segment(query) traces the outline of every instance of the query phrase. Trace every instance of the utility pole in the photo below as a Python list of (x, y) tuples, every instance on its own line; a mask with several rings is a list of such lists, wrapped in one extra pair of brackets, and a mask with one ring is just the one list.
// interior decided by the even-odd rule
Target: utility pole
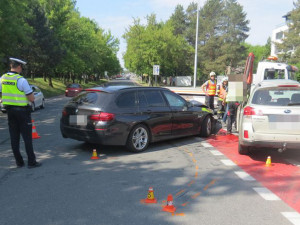
[(197, 60), (198, 56), (197, 58), (198, 40), (198, 35), (199, 19), (200, 3), (197, 3), (197, 14), (196, 29), (196, 33), (195, 48), (195, 54), (194, 69), (194, 88), (196, 88), (197, 72)]

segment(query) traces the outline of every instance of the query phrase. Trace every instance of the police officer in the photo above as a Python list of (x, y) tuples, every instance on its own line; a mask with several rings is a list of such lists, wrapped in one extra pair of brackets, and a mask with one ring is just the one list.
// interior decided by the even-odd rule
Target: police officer
[(206, 93), (205, 100), (206, 105), (211, 109), (214, 110), (214, 98), (216, 94), (216, 88), (217, 86), (215, 78), (216, 75), (215, 72), (212, 71), (210, 74), (210, 80), (206, 81), (201, 87), (204, 93)]
[(32, 132), (31, 111), (31, 107), (29, 106), (29, 102), (33, 102), (34, 98), (33, 91), (29, 85), (27, 80), (20, 75), (26, 62), (16, 58), (10, 58), (10, 66), (11, 70), (5, 74), (0, 78), (0, 93), (2, 96), (2, 103), (6, 108), (7, 112), (9, 129), (12, 149), (16, 162), (18, 168), (23, 167), (24, 163), (19, 147), (20, 143), (20, 135), (22, 135), (25, 145), (26, 152), (28, 157), (28, 168), (33, 168), (41, 166), (41, 163), (37, 162), (33, 149), (32, 140)]

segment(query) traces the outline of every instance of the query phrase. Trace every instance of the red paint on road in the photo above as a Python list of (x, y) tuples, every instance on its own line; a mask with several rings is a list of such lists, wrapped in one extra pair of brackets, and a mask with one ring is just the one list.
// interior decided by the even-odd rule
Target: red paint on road
[[(282, 159), (281, 155), (276, 152), (272, 151), (255, 151), (249, 155), (240, 155), (238, 152), (238, 137), (234, 135), (226, 135), (226, 131), (222, 130), (217, 135), (207, 139), (207, 142), (213, 146), (225, 155), (234, 162), (241, 168), (246, 172), (279, 197), (290, 206), (300, 213), (300, 170), (298, 167), (291, 164), (287, 162)], [(265, 166), (266, 162), (268, 156), (271, 156), (272, 166), (268, 167)]]

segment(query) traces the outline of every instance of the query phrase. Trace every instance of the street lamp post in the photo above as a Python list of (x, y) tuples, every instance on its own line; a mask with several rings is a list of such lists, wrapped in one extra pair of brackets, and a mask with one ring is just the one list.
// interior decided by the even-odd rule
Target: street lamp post
[(195, 48), (195, 54), (194, 69), (194, 88), (196, 88), (197, 70), (197, 53), (198, 49), (197, 51), (198, 47), (198, 33), (199, 19), (199, 15), (200, 5), (201, 4), (197, 3), (197, 14), (196, 29), (196, 33)]

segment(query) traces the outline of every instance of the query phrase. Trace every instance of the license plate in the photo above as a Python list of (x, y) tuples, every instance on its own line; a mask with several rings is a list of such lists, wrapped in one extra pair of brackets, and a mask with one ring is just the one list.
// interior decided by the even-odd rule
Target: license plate
[(69, 124), (72, 125), (87, 125), (87, 116), (85, 115), (70, 115), (69, 120)]

